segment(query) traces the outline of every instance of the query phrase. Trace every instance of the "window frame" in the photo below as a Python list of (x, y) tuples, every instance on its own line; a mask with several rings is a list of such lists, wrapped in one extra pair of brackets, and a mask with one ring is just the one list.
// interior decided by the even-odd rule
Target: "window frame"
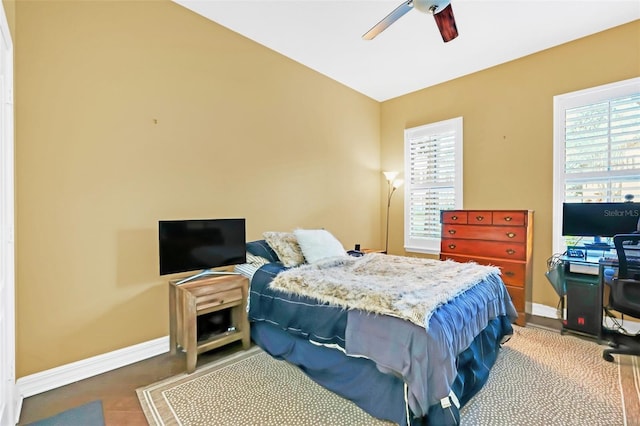
[[(439, 185), (413, 185), (411, 178), (411, 140), (417, 138), (434, 137), (446, 132), (454, 132), (454, 163), (455, 171), (452, 183), (454, 194), (454, 209), (461, 209), (463, 204), (463, 116), (405, 129), (404, 134), (405, 143), (404, 150), (405, 158), (404, 185), (404, 249), (408, 252), (439, 255), (441, 239), (440, 234), (436, 237), (414, 237), (410, 234), (411, 228), (411, 196), (413, 190), (423, 189), (427, 186), (435, 187)], [(441, 215), (439, 209), (437, 215)]]
[[(618, 98), (640, 92), (640, 77), (621, 81), (563, 94), (554, 96), (553, 103), (554, 112), (553, 161), (553, 220), (552, 227), (553, 253), (563, 253), (566, 248), (565, 241), (562, 235), (562, 205), (565, 199), (565, 185), (566, 181), (565, 166), (565, 115), (567, 110)], [(639, 203), (640, 200), (633, 200)]]

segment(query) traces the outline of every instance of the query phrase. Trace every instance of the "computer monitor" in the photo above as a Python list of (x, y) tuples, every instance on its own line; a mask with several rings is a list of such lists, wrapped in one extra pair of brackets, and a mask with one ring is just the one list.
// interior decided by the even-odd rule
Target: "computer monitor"
[(623, 234), (638, 231), (640, 215), (640, 204), (632, 203), (563, 203), (563, 213), (562, 236), (611, 237), (617, 234)]

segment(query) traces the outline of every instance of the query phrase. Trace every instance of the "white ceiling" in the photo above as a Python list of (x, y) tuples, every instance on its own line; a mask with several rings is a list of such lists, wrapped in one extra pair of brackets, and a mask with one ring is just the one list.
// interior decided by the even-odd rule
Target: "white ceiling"
[(179, 4), (209, 19), (319, 72), (378, 101), (383, 101), (468, 74), (629, 22), (640, 19), (640, 0), (453, 0), (452, 5), (459, 33), (458, 37), (445, 45), (431, 16), (413, 9), (372, 41), (363, 41), (361, 36), (400, 4), (403, 0), (279, 0), (173, 0)]

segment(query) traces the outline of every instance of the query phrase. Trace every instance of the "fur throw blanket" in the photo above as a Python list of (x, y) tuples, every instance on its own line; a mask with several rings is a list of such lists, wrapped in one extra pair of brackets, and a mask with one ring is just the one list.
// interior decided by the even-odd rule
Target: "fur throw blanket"
[(394, 316), (410, 321), (424, 328), (428, 328), (428, 321), (437, 307), (446, 303), (490, 275), (501, 273), (497, 267), (465, 263), (371, 253), (361, 257), (335, 257), (313, 264), (307, 264), (284, 271), (278, 274), (270, 284), (271, 288), (291, 294), (312, 297), (321, 301), (347, 309), (356, 309), (378, 314)]

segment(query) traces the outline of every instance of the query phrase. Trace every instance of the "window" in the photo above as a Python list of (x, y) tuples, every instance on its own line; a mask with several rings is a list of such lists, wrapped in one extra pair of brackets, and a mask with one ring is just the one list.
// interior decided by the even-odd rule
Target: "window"
[(568, 244), (573, 246), (576, 242), (562, 237), (562, 202), (623, 202), (628, 194), (636, 196), (634, 202), (640, 202), (640, 78), (633, 79), (557, 96), (554, 100), (554, 252), (562, 252)]
[(462, 117), (452, 119), (405, 130), (405, 218), (404, 243), (406, 251), (434, 254), (438, 254), (440, 250), (440, 211), (462, 208), (462, 160), (463, 122)]

